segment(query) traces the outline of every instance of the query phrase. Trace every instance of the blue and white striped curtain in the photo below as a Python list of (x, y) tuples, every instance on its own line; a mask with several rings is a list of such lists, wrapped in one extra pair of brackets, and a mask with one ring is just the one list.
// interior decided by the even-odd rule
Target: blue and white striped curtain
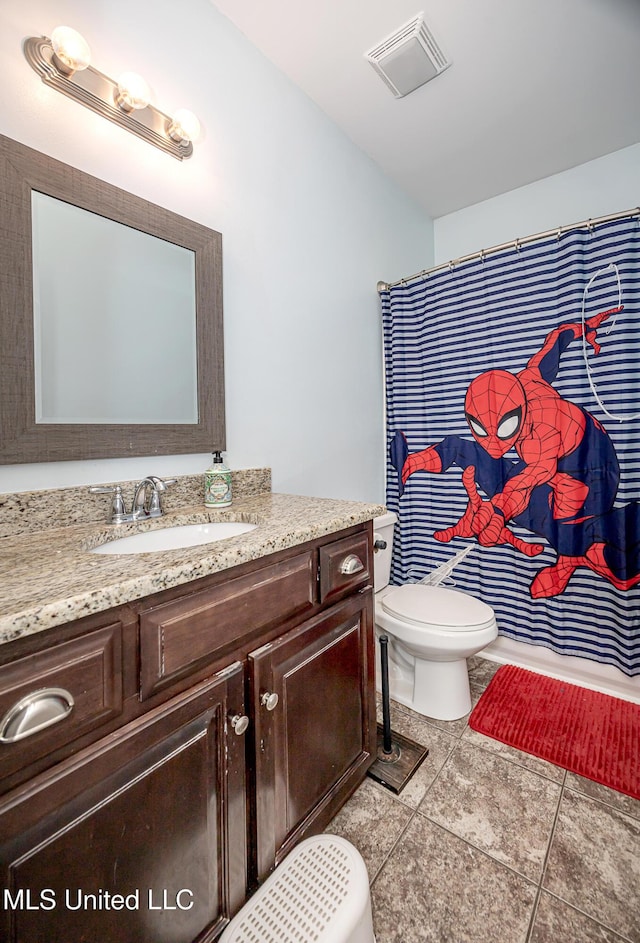
[[(463, 459), (438, 473), (423, 468), (408, 476), (403, 495), (399, 484), (397, 452), (387, 468), (387, 506), (400, 516), (392, 567), (392, 583), (416, 581), (471, 543), (474, 548), (454, 570), (455, 585), (494, 607), (501, 635), (615, 666), (628, 675), (640, 674), (640, 583), (637, 579), (640, 539), (640, 225), (637, 217), (627, 217), (490, 253), (407, 281), (382, 292), (388, 444), (398, 443), (398, 432), (404, 435), (409, 456), (443, 442), (475, 441), (465, 415), (465, 395), (474, 378), (493, 369), (518, 375), (542, 348), (549, 333), (563, 325), (580, 323), (619, 305), (619, 287), (623, 309), (597, 326), (598, 355), (578, 331), (563, 342), (549, 382), (563, 399), (579, 405), (604, 428), (617, 460), (611, 512), (623, 525), (615, 539), (627, 562), (617, 583), (590, 566), (577, 566), (558, 595), (532, 596), (531, 586), (541, 569), (557, 566), (558, 550), (537, 533), (511, 520), (507, 527), (521, 540), (542, 545), (542, 552), (531, 557), (507, 543), (485, 546), (473, 535), (440, 542), (432, 535), (459, 522), (469, 503), (462, 481)], [(605, 508), (590, 512), (588, 526), (596, 526)], [(511, 464), (520, 460), (514, 448), (504, 456)], [(577, 515), (574, 525), (584, 529), (586, 516)], [(492, 497), (479, 489), (483, 501)]]

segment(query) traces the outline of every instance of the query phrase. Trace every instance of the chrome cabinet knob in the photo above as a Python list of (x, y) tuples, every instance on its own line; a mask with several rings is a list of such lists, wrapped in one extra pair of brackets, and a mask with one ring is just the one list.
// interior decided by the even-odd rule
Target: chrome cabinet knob
[(245, 733), (249, 725), (249, 716), (236, 714), (230, 720), (231, 725), (237, 735), (241, 735)]
[(261, 704), (265, 707), (267, 711), (273, 711), (277, 705), (279, 700), (278, 694), (274, 692), (272, 693), (266, 692), (261, 695)]
[(342, 562), (339, 569), (342, 575), (353, 575), (365, 569), (364, 565), (359, 557), (355, 554), (349, 554)]

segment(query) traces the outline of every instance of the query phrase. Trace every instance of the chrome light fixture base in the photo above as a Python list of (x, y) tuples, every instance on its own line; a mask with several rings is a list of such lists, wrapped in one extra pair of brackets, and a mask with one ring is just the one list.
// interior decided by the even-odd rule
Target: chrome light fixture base
[(42, 81), (100, 115), (180, 160), (188, 159), (193, 153), (192, 141), (177, 140), (167, 133), (173, 119), (150, 104), (140, 110), (126, 112), (117, 105), (118, 83), (92, 66), (66, 75), (61, 72), (54, 62), (54, 53), (51, 41), (48, 37), (32, 37), (25, 40), (24, 47), (25, 56), (30, 65), (41, 77)]

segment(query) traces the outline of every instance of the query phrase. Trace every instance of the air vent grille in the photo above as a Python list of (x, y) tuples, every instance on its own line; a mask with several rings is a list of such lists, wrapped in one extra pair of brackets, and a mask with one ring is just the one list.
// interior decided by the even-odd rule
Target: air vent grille
[(402, 97), (434, 78), (448, 68), (450, 64), (435, 38), (424, 22), (423, 14), (419, 14), (366, 53), (365, 56), (396, 97)]
[[(421, 16), (417, 16), (406, 24), (393, 34), (388, 37), (366, 54), (371, 59), (381, 59), (394, 50), (396, 47), (405, 43), (407, 39), (411, 38), (421, 31), (421, 27), (424, 26)], [(428, 32), (427, 28), (423, 28)]]

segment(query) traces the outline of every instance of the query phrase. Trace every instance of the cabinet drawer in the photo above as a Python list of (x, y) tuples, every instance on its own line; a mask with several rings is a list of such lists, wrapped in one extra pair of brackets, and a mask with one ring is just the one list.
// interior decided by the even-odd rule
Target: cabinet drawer
[(285, 561), (262, 568), (258, 572), (227, 581), (223, 584), (140, 613), (141, 696), (143, 700), (187, 674), (198, 665), (223, 656), (246, 637), (271, 624), (283, 621), (312, 607), (315, 601), (314, 556), (311, 550)]
[(14, 773), (116, 717), (123, 711), (122, 648), (122, 623), (114, 622), (73, 640), (65, 642), (0, 667), (0, 779)]
[(367, 534), (363, 533), (347, 537), (320, 548), (319, 555), (320, 577), (320, 603), (336, 601), (364, 586), (373, 582), (370, 546)]

